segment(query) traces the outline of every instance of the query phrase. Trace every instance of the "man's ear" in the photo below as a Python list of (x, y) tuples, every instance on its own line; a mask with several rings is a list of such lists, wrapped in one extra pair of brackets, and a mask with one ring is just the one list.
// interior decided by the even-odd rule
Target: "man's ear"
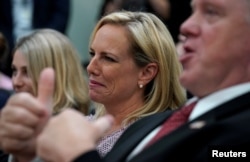
[(141, 69), (138, 80), (138, 85), (142, 85), (143, 86), (147, 85), (150, 81), (154, 79), (158, 72), (158, 64), (154, 63), (150, 63), (148, 64), (144, 67)]

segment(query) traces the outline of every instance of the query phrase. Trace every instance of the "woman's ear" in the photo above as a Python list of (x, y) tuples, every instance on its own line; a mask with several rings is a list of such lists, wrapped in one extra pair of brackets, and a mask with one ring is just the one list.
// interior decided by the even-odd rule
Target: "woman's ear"
[(138, 80), (138, 84), (141, 85), (145, 86), (147, 84), (152, 80), (154, 79), (158, 72), (158, 64), (154, 63), (150, 63), (148, 64), (144, 67), (141, 69)]

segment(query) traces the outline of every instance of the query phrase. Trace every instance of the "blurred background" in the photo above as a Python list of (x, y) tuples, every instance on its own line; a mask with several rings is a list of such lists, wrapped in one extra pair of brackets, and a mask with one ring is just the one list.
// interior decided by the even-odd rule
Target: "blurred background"
[(89, 58), (88, 49), (89, 38), (94, 27), (98, 19), (99, 12), (99, 8), (100, 8), (102, 4), (102, 0), (71, 0), (71, 13), (69, 22), (68, 27), (66, 31), (66, 33), (73, 43), (78, 50), (81, 56), (83, 62), (88, 62)]
[[(87, 66), (89, 59), (88, 48), (90, 35), (97, 21), (104, 15), (111, 12), (119, 10), (140, 11), (149, 12), (153, 13), (161, 19), (168, 28), (175, 42), (178, 43), (179, 30), (180, 24), (191, 14), (190, 1), (192, 0), (10, 0), (0, 0), (0, 30), (6, 37), (9, 42), (10, 52), (2, 62), (1, 61), (0, 71), (11, 77), (11, 52), (14, 44), (13, 39), (15, 40), (19, 37), (37, 28), (49, 27), (58, 30), (68, 36), (80, 54), (84, 67)], [(14, 33), (15, 37), (11, 38)], [(32, 23), (33, 27), (31, 26), (30, 23)], [(32, 16), (32, 11), (34, 11)]]

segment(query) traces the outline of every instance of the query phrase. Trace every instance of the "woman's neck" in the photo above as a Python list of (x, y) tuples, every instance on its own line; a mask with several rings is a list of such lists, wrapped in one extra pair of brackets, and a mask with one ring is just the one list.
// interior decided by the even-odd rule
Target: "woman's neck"
[(139, 103), (132, 105), (128, 106), (124, 105), (121, 107), (105, 107), (106, 111), (107, 114), (111, 114), (114, 118), (114, 123), (110, 131), (111, 132), (117, 131), (118, 130), (126, 126), (125, 124), (124, 126), (124, 122), (130, 114), (139, 108), (143, 106), (143, 104), (137, 104)]

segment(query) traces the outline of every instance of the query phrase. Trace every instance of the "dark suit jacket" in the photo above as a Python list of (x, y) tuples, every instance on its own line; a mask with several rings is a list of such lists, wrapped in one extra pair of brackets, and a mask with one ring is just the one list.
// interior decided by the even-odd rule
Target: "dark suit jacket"
[[(43, 28), (51, 28), (61, 32), (64, 33), (66, 32), (67, 26), (69, 20), (70, 12), (70, 0), (33, 0), (34, 5), (33, 10), (33, 17), (32, 24), (34, 29)], [(1, 0), (0, 3), (0, 30), (4, 35), (8, 41), (10, 48), (11, 49), (12, 49), (14, 45), (13, 34), (13, 26), (12, 9), (12, 5), (11, 0)], [(8, 57), (8, 68), (10, 68), (11, 58), (12, 57)], [(8, 72), (6, 73), (10, 75)]]
[[(246, 158), (241, 158), (246, 161), (249, 161), (250, 155), (250, 93), (247, 93), (228, 102), (223, 104), (192, 121), (187, 123), (163, 138), (148, 148), (143, 151), (131, 160), (133, 162), (150, 162), (155, 161), (159, 162), (172, 161), (181, 161), (184, 159), (189, 162), (196, 162), (226, 160), (219, 158), (212, 158), (212, 150), (227, 151), (227, 152), (231, 150), (237, 152), (237, 151), (246, 152), (249, 154)], [(170, 112), (164, 112), (141, 119), (129, 127), (119, 139), (113, 148), (106, 156), (104, 159), (100, 159), (95, 151), (88, 152), (74, 161), (76, 162), (80, 162), (85, 160), (115, 162), (120, 162), (125, 161), (127, 157), (131, 152), (149, 132), (161, 124), (170, 116)], [(200, 125), (199, 123), (204, 123)]]

